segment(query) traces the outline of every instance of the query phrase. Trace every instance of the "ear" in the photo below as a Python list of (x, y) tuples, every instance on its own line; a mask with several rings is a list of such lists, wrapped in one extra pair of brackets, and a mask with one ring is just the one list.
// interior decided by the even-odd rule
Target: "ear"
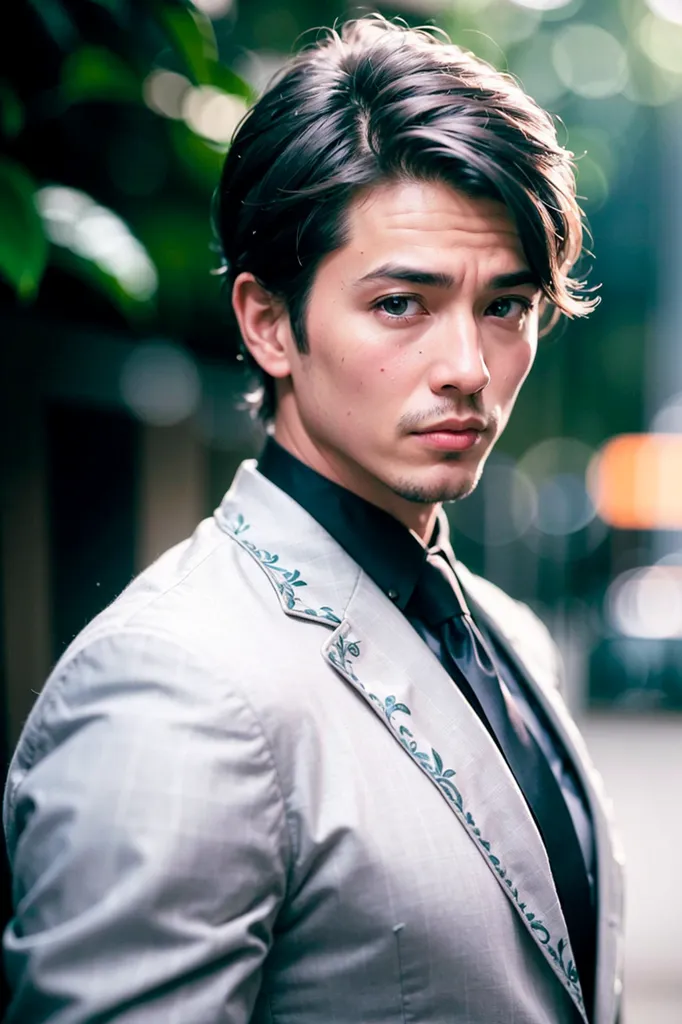
[(245, 272), (236, 277), (232, 292), (232, 304), (245, 345), (257, 363), (270, 377), (282, 379), (291, 374), (290, 356), (294, 343), (289, 317), (284, 302), (274, 296), (257, 281), (253, 274)]

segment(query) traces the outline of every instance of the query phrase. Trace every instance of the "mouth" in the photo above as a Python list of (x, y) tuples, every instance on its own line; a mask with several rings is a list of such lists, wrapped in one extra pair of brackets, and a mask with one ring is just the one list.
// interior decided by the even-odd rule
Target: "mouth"
[(443, 430), (437, 430), (421, 432), (414, 434), (420, 443), (427, 447), (445, 451), (462, 452), (472, 449), (480, 442), (482, 435), (481, 431), (470, 429), (461, 431)]
[(425, 446), (439, 450), (459, 452), (470, 450), (480, 443), (486, 426), (483, 422), (477, 419), (469, 419), (461, 421), (448, 420), (419, 431), (415, 431), (413, 435)]

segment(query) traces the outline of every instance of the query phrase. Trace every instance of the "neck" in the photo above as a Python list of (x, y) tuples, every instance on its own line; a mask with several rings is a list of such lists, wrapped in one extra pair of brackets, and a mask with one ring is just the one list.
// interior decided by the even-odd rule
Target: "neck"
[(350, 466), (341, 453), (322, 449), (316, 446), (306, 433), (292, 430), (277, 418), (275, 422), (274, 439), (290, 453), (319, 474), (385, 511), (399, 521), (421, 541), (427, 543), (433, 532), (440, 504), (425, 504), (407, 501), (356, 464)]

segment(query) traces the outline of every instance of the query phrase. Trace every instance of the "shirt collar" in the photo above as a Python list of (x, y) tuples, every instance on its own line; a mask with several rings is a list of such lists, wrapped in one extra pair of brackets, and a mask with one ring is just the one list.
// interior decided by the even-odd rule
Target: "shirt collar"
[[(258, 462), (258, 471), (302, 506), (347, 552), (403, 612), (414, 591), (426, 554), (426, 548), (405, 526), (388, 513), (343, 487), (326, 478), (302, 462), (269, 437)], [(440, 521), (434, 534), (440, 547), (448, 543)]]

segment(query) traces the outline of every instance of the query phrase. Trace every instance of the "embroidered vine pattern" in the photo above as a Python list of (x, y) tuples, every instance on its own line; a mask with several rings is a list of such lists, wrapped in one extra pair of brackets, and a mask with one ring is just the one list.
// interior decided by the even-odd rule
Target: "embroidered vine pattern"
[(360, 653), (359, 642), (355, 641), (347, 641), (340, 633), (328, 653), (329, 660), (339, 669), (346, 674), (364, 690), (364, 687), (355, 673), (350, 659), (358, 657)]
[[(457, 812), (482, 849), (499, 877), (509, 889), (512, 898), (556, 966), (566, 979), (579, 1005), (584, 1008), (578, 981), (578, 973), (573, 961), (564, 962), (567, 940), (561, 937), (554, 948), (549, 930), (519, 898), (518, 890), (497, 856), (492, 853), (490, 842), (483, 837), (471, 813), (466, 810), (461, 793), (452, 780), (457, 773), (453, 768), (445, 768), (442, 758), (433, 747), (430, 753), (422, 750), (410, 729), (393, 721), (395, 714), (412, 715), (409, 707), (390, 694), (383, 701), (376, 695), (367, 691), (355, 672), (352, 661), (360, 656), (359, 640), (350, 640), (339, 633), (328, 652), (329, 661), (360, 687), (380, 710), (404, 747), (426, 774), (430, 775)], [(308, 586), (299, 571), (287, 569), (279, 563), (279, 556), (257, 546), (242, 536), (251, 527), (239, 513), (234, 523), (227, 526), (238, 542), (256, 558), (283, 599), (287, 608), (340, 626), (341, 620), (329, 605), (314, 609), (304, 604), (294, 589)]]
[(257, 559), (283, 599), (288, 609), (303, 613), (308, 616), (339, 625), (341, 620), (328, 605), (317, 609), (306, 606), (294, 589), (307, 586), (298, 569), (287, 569), (279, 563), (279, 556), (257, 546), (242, 536), (251, 527), (240, 513), (233, 524), (228, 524), (233, 535), (239, 539), (239, 543)]
[(406, 704), (398, 702), (393, 695), (388, 695), (383, 702), (377, 695), (368, 692), (346, 660), (350, 657), (356, 658), (360, 655), (359, 642), (339, 637), (328, 655), (333, 664), (343, 668), (366, 693), (368, 697), (381, 711), (401, 743), (426, 773), (430, 775), (449, 801), (453, 804), (468, 829), (485, 852), (496, 873), (508, 888), (514, 901), (554, 963), (566, 979), (580, 1006), (584, 1008), (578, 981), (578, 973), (573, 960), (563, 961), (568, 941), (562, 936), (554, 947), (549, 930), (532, 911), (527, 910), (527, 904), (520, 901), (518, 890), (497, 856), (492, 853), (490, 842), (483, 837), (472, 814), (466, 810), (462, 796), (452, 780), (456, 774), (455, 769), (445, 768), (440, 754), (432, 747), (430, 754), (419, 749), (419, 745), (410, 729), (393, 721), (393, 716), (398, 713), (410, 716), (411, 712)]

